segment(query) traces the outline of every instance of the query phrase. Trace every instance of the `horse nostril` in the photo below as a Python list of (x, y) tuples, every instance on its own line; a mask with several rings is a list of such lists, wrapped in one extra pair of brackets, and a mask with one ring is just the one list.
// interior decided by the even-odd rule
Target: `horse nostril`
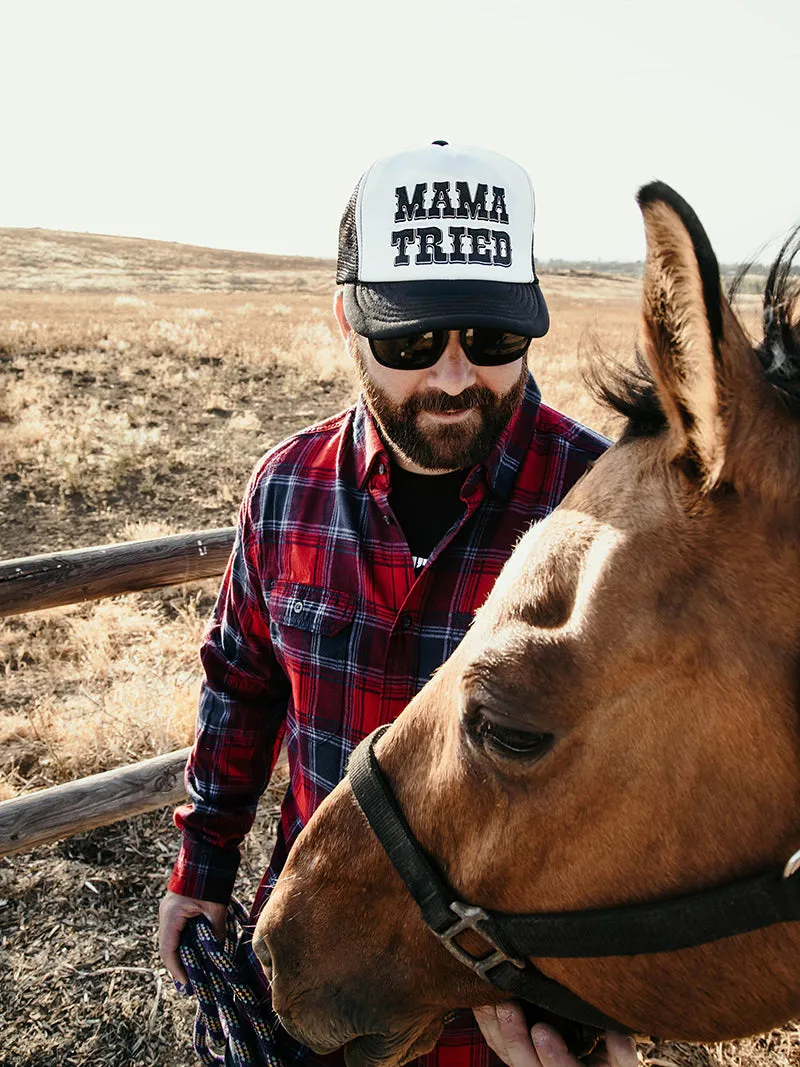
[(262, 937), (255, 936), (252, 943), (253, 949), (259, 961), (267, 979), (271, 984), (273, 977), (273, 964), (271, 954), (265, 939)]

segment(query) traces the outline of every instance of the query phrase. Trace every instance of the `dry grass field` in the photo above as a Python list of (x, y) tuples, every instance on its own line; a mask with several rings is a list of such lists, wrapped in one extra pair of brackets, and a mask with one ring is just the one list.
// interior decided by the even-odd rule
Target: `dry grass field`
[[(354, 379), (330, 316), (333, 264), (82, 235), (0, 230), (0, 558), (232, 524), (250, 470), (264, 450), (295, 430), (348, 405), (355, 395)], [(155, 953), (156, 909), (178, 842), (165, 810), (0, 861), (0, 1066), (7, 1067), (159, 1065), (185, 1067), (196, 1062), (191, 1050), (191, 1006), (176, 995)], [(196, 651), (217, 583), (209, 582), (10, 618), (0, 624), (0, 799), (189, 744), (199, 683)], [(615, 422), (588, 397), (577, 372), (576, 354), (597, 344), (610, 353), (629, 354), (635, 341), (640, 283), (628, 277), (544, 276), (554, 326), (535, 346), (531, 363), (547, 402), (614, 436)], [(641, 1046), (642, 1057), (653, 1065), (740, 1067), (800, 1064), (800, 1030), (791, 1027), (759, 1039), (716, 1047)], [(279, 791), (279, 785), (265, 801), (246, 850), (238, 894), (249, 900), (266, 861)]]

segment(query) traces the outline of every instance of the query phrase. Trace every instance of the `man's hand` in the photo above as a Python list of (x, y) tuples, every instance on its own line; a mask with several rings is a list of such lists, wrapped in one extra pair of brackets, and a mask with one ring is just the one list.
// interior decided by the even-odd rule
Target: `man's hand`
[(210, 922), (216, 938), (223, 943), (225, 938), (225, 920), (227, 908), (224, 904), (186, 897), (167, 891), (159, 906), (159, 951), (162, 960), (173, 979), (182, 986), (188, 984), (188, 978), (179, 958), (178, 949), (180, 933), (190, 918), (203, 914)]
[[(536, 1024), (529, 1033), (523, 1010), (517, 1002), (509, 1001), (497, 1005), (474, 1009), (475, 1018), (488, 1045), (510, 1067), (581, 1067), (580, 1061), (569, 1052), (561, 1036), (553, 1029), (543, 1024)], [(634, 1043), (631, 1039), (609, 1031), (605, 1037), (605, 1050), (592, 1055), (588, 1062), (599, 1067), (636, 1067), (639, 1062)]]

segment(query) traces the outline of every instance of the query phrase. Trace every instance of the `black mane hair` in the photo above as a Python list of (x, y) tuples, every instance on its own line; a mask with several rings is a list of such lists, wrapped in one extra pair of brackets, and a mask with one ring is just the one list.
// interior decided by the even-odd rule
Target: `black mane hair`
[[(794, 261), (800, 251), (800, 224), (788, 236), (770, 269), (763, 296), (763, 338), (755, 350), (764, 370), (765, 379), (791, 397), (800, 400), (800, 278), (792, 270)], [(666, 417), (659, 401), (652, 373), (642, 353), (637, 349), (633, 366), (624, 365), (602, 353), (595, 354), (581, 370), (587, 386), (597, 401), (621, 415), (627, 420), (622, 436), (628, 438), (654, 436), (666, 428)], [(749, 269), (748, 263), (740, 269), (728, 290), (729, 301), (736, 296)]]
[(763, 339), (757, 350), (767, 380), (795, 398), (800, 398), (800, 278), (792, 272), (793, 263), (800, 250), (800, 224), (788, 236), (771, 268), (765, 287), (763, 305)]
[(600, 404), (614, 411), (626, 419), (626, 424), (621, 436), (625, 438), (656, 436), (666, 428), (666, 416), (660, 403), (651, 369), (637, 346), (633, 366), (627, 366), (599, 350), (581, 367), (582, 376), (590, 392)]

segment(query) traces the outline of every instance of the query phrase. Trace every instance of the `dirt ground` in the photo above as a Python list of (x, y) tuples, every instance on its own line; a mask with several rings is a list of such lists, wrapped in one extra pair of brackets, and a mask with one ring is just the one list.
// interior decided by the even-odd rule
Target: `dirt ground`
[[(177, 838), (169, 811), (161, 810), (0, 861), (0, 1033), (0, 1066), (5, 1067), (52, 1067), (64, 1065), (190, 1067), (198, 1062), (191, 1045), (195, 1001), (179, 996), (157, 955), (155, 929), (157, 909), (176, 851)], [(269, 857), (280, 790), (273, 788), (263, 800), (258, 819), (244, 851), (237, 891), (242, 900), (251, 900)]]
[[(355, 393), (354, 381), (330, 321), (331, 265), (40, 231), (0, 231), (0, 558), (232, 524), (250, 470), (263, 451), (295, 430), (348, 405)], [(159, 811), (0, 861), (0, 1067), (190, 1067), (192, 1004), (176, 994), (155, 950), (156, 909), (179, 843), (168, 811)], [(196, 647), (214, 595), (215, 581), (0, 620), (0, 799), (189, 744), (199, 681)], [(545, 278), (554, 327), (535, 354), (535, 372), (551, 404), (613, 435), (614, 423), (586, 396), (575, 369), (575, 352), (597, 340), (611, 351), (630, 351), (637, 327), (638, 281), (595, 277)], [(800, 1064), (800, 1028), (791, 1026), (759, 1039), (709, 1048), (641, 1044), (641, 1056), (654, 1067), (783, 1067)], [(246, 846), (237, 892), (249, 904), (269, 855), (280, 783), (267, 796)]]

